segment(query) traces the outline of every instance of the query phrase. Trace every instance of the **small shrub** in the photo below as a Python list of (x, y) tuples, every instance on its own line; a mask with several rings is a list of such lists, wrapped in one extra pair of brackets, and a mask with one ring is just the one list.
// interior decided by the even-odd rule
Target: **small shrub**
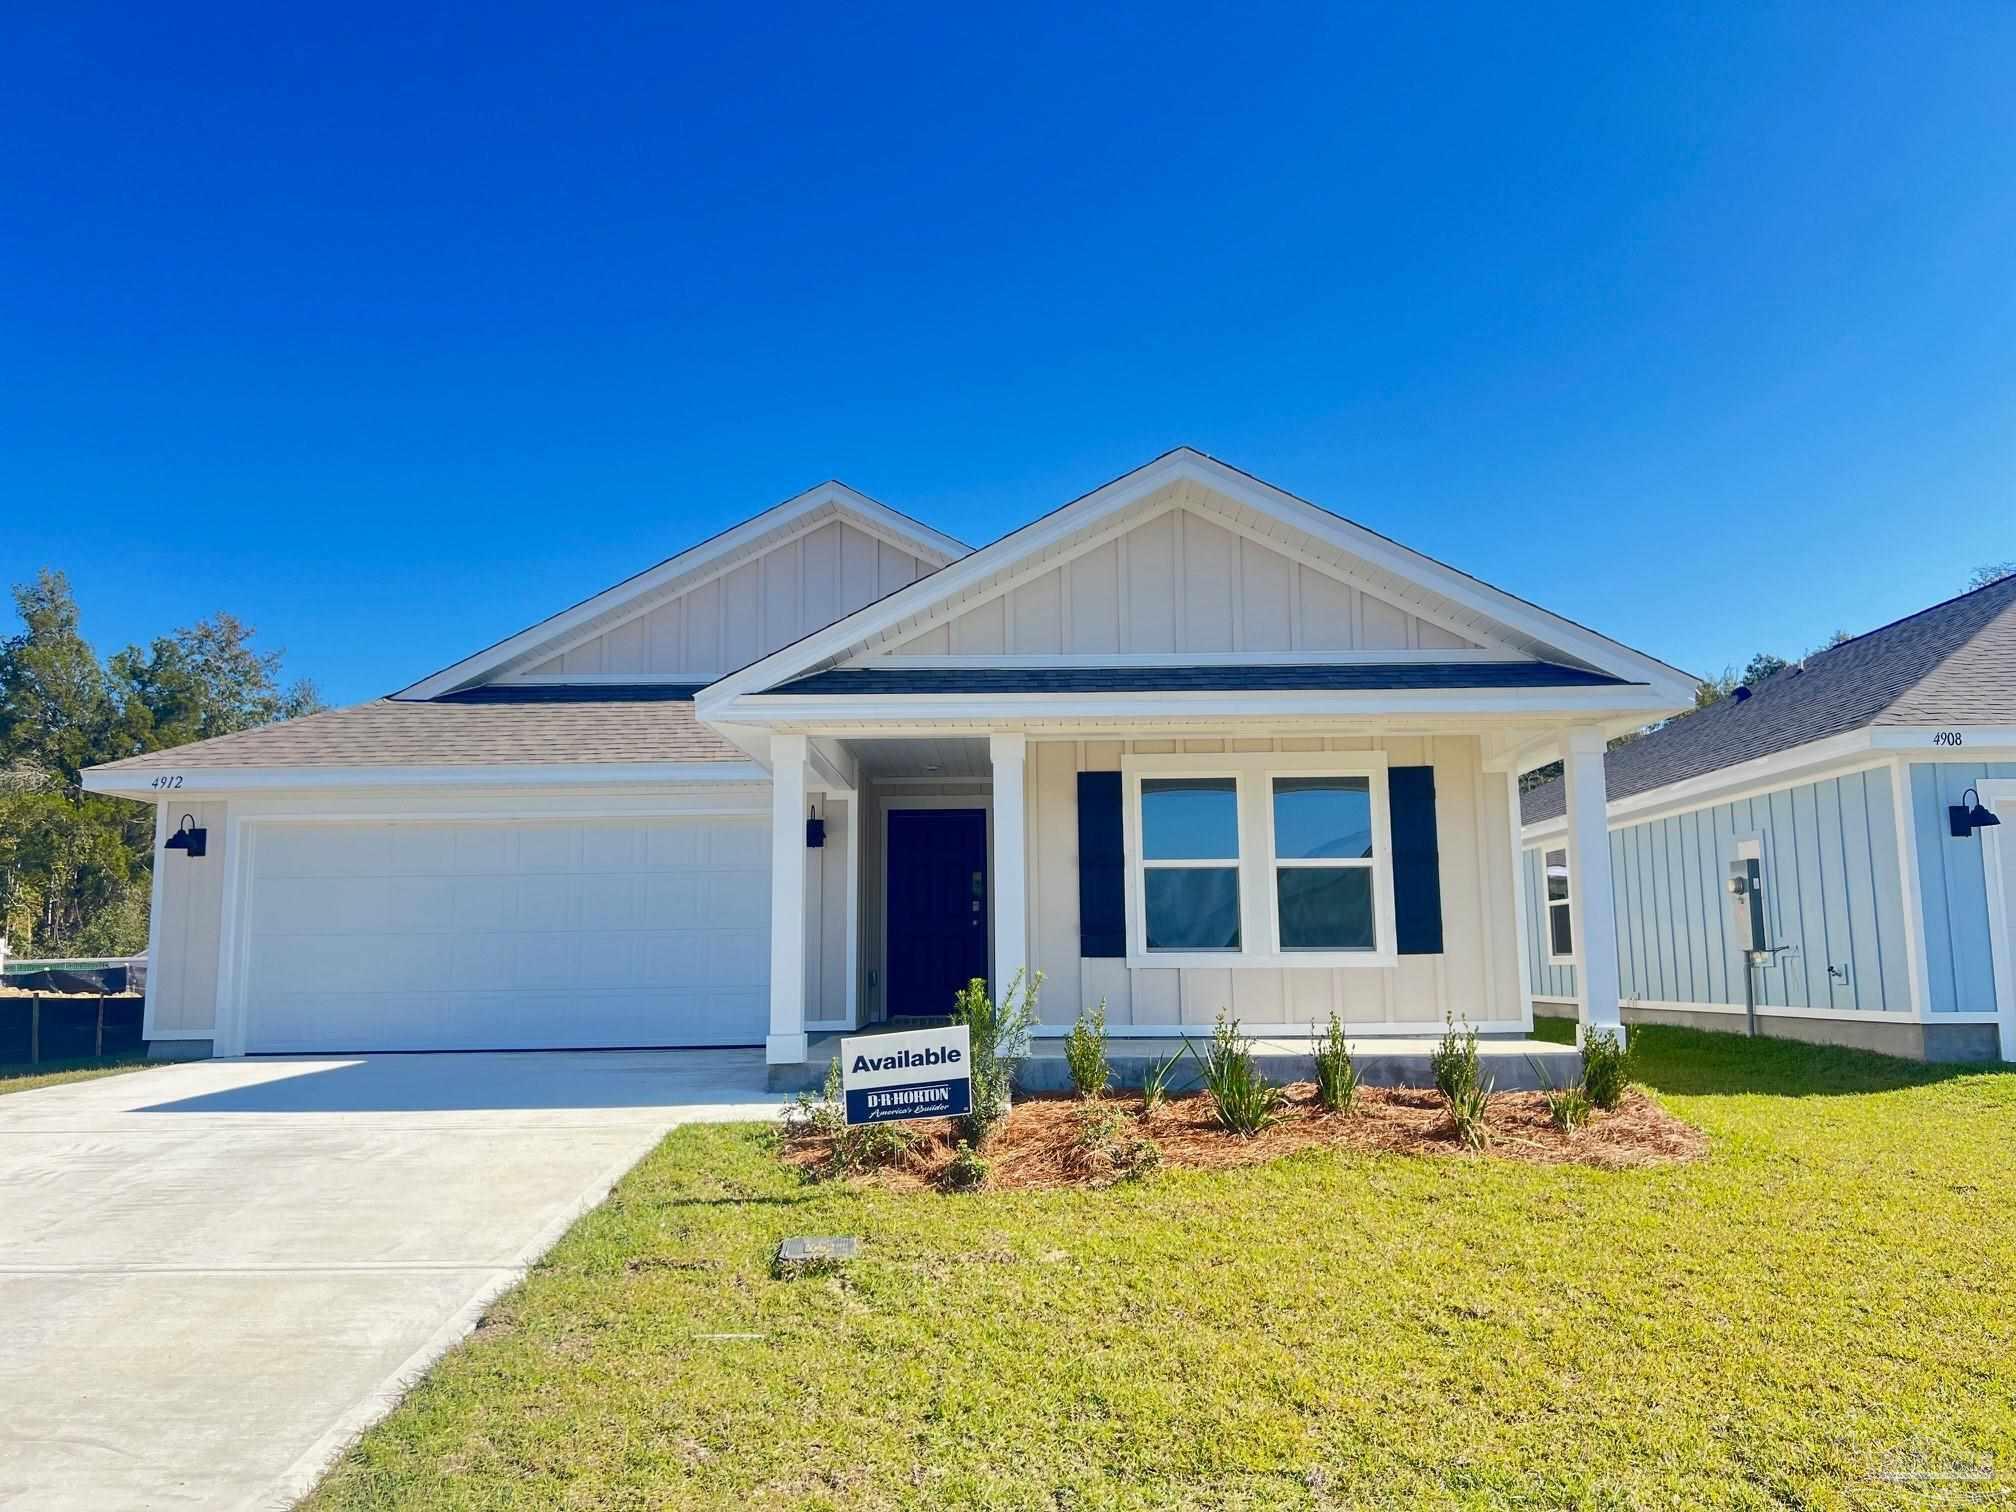
[(956, 998), (952, 1019), (969, 1027), (971, 1051), (971, 1111), (959, 1120), (959, 1134), (977, 1150), (983, 1148), (1009, 1112), (1015, 1066), (1026, 1053), (1042, 979), (1041, 971), (1027, 977), (1019, 969), (998, 1004), (988, 996), (985, 979), (974, 978)]
[(1142, 1088), (1143, 1116), (1151, 1116), (1166, 1102), (1175, 1070), (1184, 1057), (1181, 1051), (1162, 1060), (1150, 1059), (1144, 1071)]
[(829, 1063), (821, 1092), (800, 1091), (782, 1114), (783, 1132), (790, 1138), (815, 1137), (838, 1137), (845, 1129), (841, 1062), (836, 1058)]
[(1431, 1057), (1431, 1068), (1436, 1087), (1445, 1099), (1453, 1102), (1458, 1095), (1478, 1085), (1482, 1076), (1478, 1052), (1478, 1037), (1474, 1028), (1467, 1026), (1461, 1035), (1457, 1032), (1453, 1019), (1445, 1015), (1445, 1033)]
[(1492, 1084), (1488, 1078), (1462, 1084), (1448, 1099), (1451, 1119), (1464, 1145), (1474, 1150), (1488, 1149), (1490, 1137), (1486, 1116)]
[(1544, 1096), (1552, 1124), (1562, 1132), (1571, 1134), (1587, 1122), (1591, 1109), (1591, 1100), (1583, 1083), (1577, 1082), (1560, 1089), (1549, 1089)]
[(1597, 1108), (1610, 1112), (1617, 1107), (1627, 1087), (1629, 1076), (1628, 1055), (1617, 1034), (1607, 1030), (1592, 1030), (1586, 1034), (1583, 1049), (1583, 1084), (1590, 1102)]
[(1139, 1180), (1151, 1175), (1161, 1167), (1162, 1153), (1159, 1146), (1152, 1139), (1142, 1136), (1132, 1140), (1127, 1147), (1122, 1174), (1122, 1180)]
[(1093, 1178), (1135, 1179), (1160, 1166), (1161, 1152), (1151, 1139), (1129, 1135), (1130, 1120), (1115, 1105), (1099, 1100), (1089, 1100), (1074, 1111), (1078, 1128), (1072, 1144), (1071, 1164), (1082, 1175)]
[(1359, 1073), (1349, 1053), (1347, 1040), (1338, 1016), (1332, 1013), (1327, 1033), (1317, 1042), (1314, 1055), (1318, 1104), (1330, 1113), (1348, 1113), (1355, 1112), (1360, 1084)]
[(898, 1122), (887, 1122), (843, 1128), (833, 1141), (832, 1166), (837, 1173), (848, 1174), (885, 1168), (902, 1160), (917, 1143), (918, 1136), (909, 1126)]
[(944, 1182), (949, 1189), (960, 1191), (976, 1191), (986, 1186), (991, 1170), (991, 1163), (967, 1141), (961, 1139), (944, 1173)]
[(1240, 1033), (1238, 1022), (1219, 1014), (1208, 1050), (1200, 1057), (1192, 1044), (1186, 1043), (1186, 1051), (1197, 1060), (1205, 1090), (1213, 1102), (1216, 1118), (1222, 1127), (1242, 1137), (1254, 1136), (1278, 1120), (1285, 1097), (1283, 1091), (1266, 1080), (1253, 1056), (1250, 1041)]
[(1075, 1090), (1080, 1098), (1096, 1098), (1103, 1094), (1110, 1080), (1111, 1072), (1105, 1047), (1106, 1003), (1103, 997), (1092, 1013), (1079, 1017), (1066, 1038), (1064, 1050), (1068, 1070)]
[(1578, 1080), (1557, 1088), (1543, 1064), (1528, 1057), (1528, 1061), (1541, 1085), (1544, 1100), (1553, 1126), (1565, 1133), (1572, 1133), (1587, 1122), (1592, 1104), (1582, 1081)]

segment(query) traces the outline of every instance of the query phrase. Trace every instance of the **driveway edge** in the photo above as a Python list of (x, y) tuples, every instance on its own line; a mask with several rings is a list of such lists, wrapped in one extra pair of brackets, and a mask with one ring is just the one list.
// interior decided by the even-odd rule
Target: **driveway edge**
[(336, 1422), (263, 1491), (244, 1505), (261, 1509), (290, 1508), (308, 1495), (341, 1456), (370, 1428), (387, 1416), (437, 1362), (474, 1332), (487, 1310), (522, 1279), (579, 1219), (606, 1201), (621, 1180), (674, 1129), (677, 1124), (652, 1130), (639, 1146), (621, 1157), (535, 1235), (504, 1268), (495, 1271), (460, 1308), (382, 1382), (340, 1415)]

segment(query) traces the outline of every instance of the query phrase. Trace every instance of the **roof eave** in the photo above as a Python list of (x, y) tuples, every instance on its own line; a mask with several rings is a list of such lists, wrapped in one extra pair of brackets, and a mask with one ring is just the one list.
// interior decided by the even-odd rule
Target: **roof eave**
[(395, 766), (316, 764), (312, 765), (121, 769), (110, 767), (86, 768), (81, 777), (86, 791), (152, 802), (173, 803), (191, 798), (278, 792), (348, 792), (370, 790), (432, 790), (456, 788), (544, 789), (618, 786), (707, 785), (768, 782), (770, 774), (755, 761), (735, 759), (682, 762), (585, 762), (422, 764)]

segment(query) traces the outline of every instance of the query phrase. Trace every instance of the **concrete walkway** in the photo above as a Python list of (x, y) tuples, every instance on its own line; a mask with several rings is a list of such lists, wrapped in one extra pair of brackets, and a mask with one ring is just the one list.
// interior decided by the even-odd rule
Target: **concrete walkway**
[(0, 1508), (282, 1507), (306, 1491), (341, 1448), (480, 1318), (481, 1312), (675, 1123), (772, 1117), (781, 1099), (766, 1092), (760, 1051), (398, 1056), (199, 1062), (0, 1097), (0, 1458)]

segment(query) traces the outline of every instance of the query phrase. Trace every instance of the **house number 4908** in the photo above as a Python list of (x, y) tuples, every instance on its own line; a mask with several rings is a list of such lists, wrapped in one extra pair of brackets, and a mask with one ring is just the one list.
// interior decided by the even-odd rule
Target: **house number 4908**
[(1961, 731), (1955, 730), (1943, 730), (1933, 732), (1932, 743), (1937, 746), (1959, 747), (1963, 745), (1963, 735)]

